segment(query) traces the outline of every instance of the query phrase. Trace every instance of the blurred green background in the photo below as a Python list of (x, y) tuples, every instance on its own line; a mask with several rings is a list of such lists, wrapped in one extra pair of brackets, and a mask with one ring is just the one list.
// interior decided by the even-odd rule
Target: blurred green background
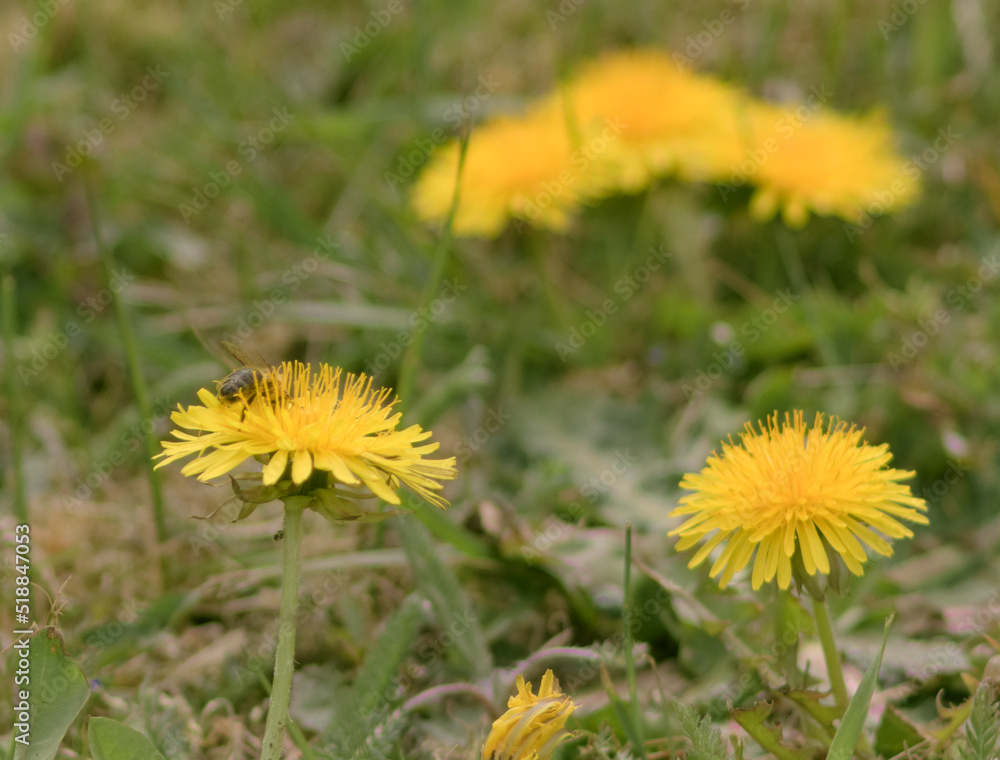
[[(406, 406), (409, 419), (429, 427), (461, 469), (445, 518), (426, 522), (453, 566), (497, 667), (510, 668), (551, 639), (586, 647), (611, 637), (620, 625), (622, 527), (634, 525), (638, 556), (688, 588), (709, 588), (703, 567), (689, 572), (666, 536), (681, 474), (699, 469), (718, 442), (774, 410), (824, 411), (866, 427), (869, 442), (890, 444), (898, 468), (917, 471), (911, 486), (928, 501), (931, 524), (857, 586), (862, 605), (848, 627), (879, 618), (889, 597), (910, 599), (939, 633), (952, 608), (977, 609), (995, 592), (1000, 411), (1000, 235), (1000, 5), (981, 0), (946, 2), (519, 2), (160, 2), (17, 0), (0, 9), (0, 256), (10, 340), (4, 349), (2, 500), (15, 505), (19, 470), (33, 529), (37, 579), (54, 601), (35, 594), (38, 621), (55, 608), (88, 674), (104, 684), (98, 713), (195, 716), (203, 733), (260, 726), (261, 684), (234, 677), (276, 607), (278, 510), (260, 509), (249, 522), (203, 521), (228, 495), (162, 470), (166, 543), (156, 539), (143, 434), (167, 437), (170, 410), (228, 372), (219, 341), (236, 339), (269, 358), (326, 361), (397, 386), (406, 344), (419, 334), (424, 343)], [(837, 111), (886, 111), (904, 156), (922, 157), (922, 199), (862, 231), (838, 219), (814, 217), (802, 231), (750, 219), (749, 192), (666, 181), (583, 209), (566, 235), (511, 226), (498, 240), (446, 239), (414, 218), (407, 194), (422, 165), (460, 124), (510, 112), (553, 89), (578, 62), (629, 45), (683, 52), (696, 67), (764, 98), (795, 98), (825, 86)], [(335, 529), (316, 523), (306, 554), (348, 574), (349, 587), (316, 609), (298, 650), (307, 675), (351, 683), (373, 637), (414, 587), (395, 536), (410, 523)], [(677, 610), (661, 610), (638, 636), (681, 685), (710, 673), (715, 645)], [(452, 714), (439, 705), (403, 735), (408, 757), (469, 756), (487, 721), (467, 704)], [(460, 663), (436, 657), (401, 688), (403, 698), (435, 684), (474, 676)], [(153, 418), (144, 417), (129, 378), (128, 347), (111, 295), (124, 307)], [(323, 710), (322, 689), (298, 685), (292, 708), (304, 723)], [(419, 309), (441, 245), (446, 246), (445, 282), (428, 312)], [(100, 648), (91, 636), (117, 619), (131, 632)], [(653, 250), (665, 263), (642, 284), (630, 286)], [(195, 652), (208, 652), (196, 677), (177, 666)], [(216, 698), (233, 708), (223, 721), (203, 712)], [(955, 136), (941, 151), (932, 147), (941, 133)], [(482, 79), (495, 87), (483, 97), (473, 96)], [(752, 604), (726, 614), (752, 618)], [(5, 507), (4, 536), (16, 521)]]

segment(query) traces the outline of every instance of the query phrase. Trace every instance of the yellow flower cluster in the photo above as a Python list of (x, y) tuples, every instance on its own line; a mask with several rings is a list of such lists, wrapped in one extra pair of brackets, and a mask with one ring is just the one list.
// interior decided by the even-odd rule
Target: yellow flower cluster
[(789, 226), (803, 226), (811, 213), (839, 216), (853, 222), (905, 206), (918, 195), (918, 172), (893, 151), (891, 131), (878, 113), (857, 119), (829, 112), (826, 92), (814, 93), (804, 105), (780, 107), (758, 101), (723, 82), (685, 70), (661, 50), (631, 50), (610, 53), (580, 68), (559, 90), (529, 107), (523, 116), (494, 118), (473, 131), (464, 150), (458, 142), (449, 143), (435, 154), (413, 189), (413, 206), (421, 219), (439, 223), (447, 221), (458, 190), (452, 229), (456, 235), (498, 236), (510, 218), (561, 232), (579, 206), (613, 194), (638, 192), (660, 177), (673, 176), (684, 181), (718, 182), (724, 195), (750, 183), (757, 189), (750, 206), (754, 217), (764, 221), (779, 212)]

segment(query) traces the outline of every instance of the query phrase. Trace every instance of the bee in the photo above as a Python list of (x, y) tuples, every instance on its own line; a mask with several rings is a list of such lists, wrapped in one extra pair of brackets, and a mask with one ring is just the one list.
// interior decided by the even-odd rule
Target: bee
[(281, 391), (279, 383), (280, 370), (268, 365), (261, 355), (254, 350), (254, 355), (231, 343), (223, 341), (221, 346), (242, 365), (218, 383), (218, 398), (227, 403), (243, 402), (248, 405), (257, 395), (259, 390), (263, 390), (269, 399), (277, 399)]

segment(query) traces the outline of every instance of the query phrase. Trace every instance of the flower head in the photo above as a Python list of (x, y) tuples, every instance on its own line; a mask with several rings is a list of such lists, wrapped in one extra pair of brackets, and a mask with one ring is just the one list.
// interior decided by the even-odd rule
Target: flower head
[(518, 674), (516, 684), (518, 693), (509, 698), (507, 711), (495, 721), (484, 745), (482, 756), (484, 760), (546, 760), (560, 743), (570, 736), (563, 726), (576, 706), (569, 697), (559, 691), (552, 670), (548, 669), (543, 676), (537, 696), (533, 694), (530, 682), (526, 684), (523, 677)]
[(301, 362), (287, 362), (254, 379), (254, 393), (239, 393), (233, 401), (224, 401), (205, 388), (197, 392), (202, 404), (180, 408), (171, 415), (176, 441), (164, 441), (157, 468), (192, 454), (196, 455), (181, 471), (205, 481), (228, 473), (252, 456), (265, 464), (258, 478), (263, 486), (252, 495), (233, 486), (245, 503), (286, 497), (309, 493), (311, 506), (332, 519), (358, 519), (336, 486), (363, 488), (390, 504), (401, 504), (396, 490), (402, 482), (432, 504), (443, 508), (447, 504), (438, 493), (442, 480), (455, 478), (455, 458), (435, 460), (424, 458), (439, 447), (437, 443), (414, 446), (432, 435), (418, 426), (396, 430), (402, 414), (393, 412), (388, 389), (375, 390), (366, 375), (352, 375), (323, 363), (316, 372)]
[(615, 124), (621, 132), (596, 157), (614, 177), (610, 185), (612, 190), (633, 192), (646, 186), (656, 177), (675, 173), (686, 179), (699, 180), (719, 178), (739, 157), (742, 146), (738, 127), (744, 99), (738, 92), (722, 82), (686, 71), (671, 59), (665, 51), (639, 49), (608, 53), (583, 67), (566, 88), (569, 110), (576, 122), (584, 144), (591, 132), (599, 132), (608, 124)]
[(879, 113), (859, 118), (801, 108), (779, 107), (767, 104), (755, 104), (750, 108), (748, 122), (750, 147), (742, 157), (751, 163), (749, 178), (758, 188), (751, 202), (751, 214), (760, 219), (770, 218), (780, 210), (787, 225), (800, 228), (807, 222), (810, 210), (818, 214), (838, 216), (854, 223), (869, 214), (887, 213), (907, 205), (918, 196), (919, 184), (914, 174), (908, 170), (905, 160), (894, 152), (890, 128)]
[(812, 427), (808, 429), (799, 410), (779, 423), (777, 411), (756, 432), (748, 422), (740, 444), (723, 444), (722, 455), (712, 454), (701, 473), (685, 475), (680, 486), (691, 491), (671, 514), (691, 516), (669, 535), (680, 535), (677, 550), (690, 548), (712, 533), (689, 563), (690, 568), (702, 563), (717, 546), (726, 545), (709, 572), (713, 578), (722, 572), (720, 584), (723, 588), (755, 556), (751, 580), (754, 590), (777, 575), (780, 588), (789, 588), (796, 553), (808, 576), (831, 573), (829, 549), (836, 553), (852, 573), (861, 576), (867, 556), (863, 544), (884, 556), (892, 555), (891, 545), (871, 527), (894, 539), (913, 535), (897, 518), (927, 524), (925, 501), (912, 495), (908, 486), (897, 482), (913, 476), (913, 472), (885, 468), (892, 458), (887, 445), (872, 446), (862, 441), (864, 431), (818, 414)]
[(502, 231), (509, 217), (518, 218), (539, 226), (557, 230), (566, 229), (571, 214), (585, 196), (590, 181), (586, 163), (574, 162), (575, 148), (563, 111), (554, 103), (544, 102), (533, 106), (524, 116), (496, 118), (475, 129), (470, 137), (459, 179), (460, 144), (453, 142), (438, 150), (413, 189), (413, 208), (423, 220), (443, 222), (449, 214), (456, 185), (460, 181), (458, 203), (452, 227), (455, 234), (494, 237)]

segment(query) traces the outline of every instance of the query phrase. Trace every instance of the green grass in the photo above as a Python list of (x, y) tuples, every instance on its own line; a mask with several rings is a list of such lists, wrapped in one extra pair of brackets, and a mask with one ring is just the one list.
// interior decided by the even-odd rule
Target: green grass
[[(867, 427), (869, 442), (886, 442), (928, 503), (931, 523), (855, 583), (848, 603), (832, 603), (839, 642), (858, 678), (877, 651), (881, 621), (894, 608), (898, 619), (882, 665), (883, 684), (912, 683), (895, 704), (911, 721), (933, 721), (935, 693), (954, 703), (970, 696), (962, 671), (980, 675), (998, 624), (975, 613), (996, 610), (997, 497), (1000, 466), (1000, 277), (988, 263), (1000, 254), (1000, 167), (995, 138), (1000, 109), (1000, 15), (990, 3), (926, 4), (893, 21), (899, 3), (741, 4), (492, 3), (354, 4), (72, 1), (50, 15), (28, 1), (0, 9), (0, 269), (17, 287), (3, 290), (13, 345), (4, 351), (2, 473), (3, 587), (12, 587), (14, 507), (23, 488), (31, 527), (34, 620), (60, 624), (70, 653), (98, 685), (65, 741), (65, 757), (86, 755), (86, 716), (111, 716), (146, 734), (167, 757), (255, 757), (263, 727), (279, 582), (281, 510), (270, 504), (239, 524), (212, 512), (230, 495), (162, 469), (163, 525), (156, 525), (144, 437), (166, 438), (169, 411), (228, 373), (219, 340), (238, 338), (269, 358), (330, 362), (406, 389), (407, 419), (430, 428), (460, 469), (445, 516), (426, 522), (441, 566), (407, 562), (410, 519), (335, 529), (306, 514), (302, 600), (292, 714), (311, 753), (326, 757), (343, 708), (377, 699), (356, 678), (375, 667), (366, 655), (391, 656), (395, 681), (381, 668), (380, 750), (393, 757), (473, 757), (526, 660), (535, 684), (549, 665), (582, 706), (574, 720), (592, 733), (560, 752), (610, 758), (628, 736), (591, 664), (575, 647), (599, 647), (620, 695), (628, 694), (622, 628), (624, 527), (633, 525), (632, 556), (683, 590), (663, 600), (646, 574), (633, 567), (630, 593), (637, 616), (635, 664), (648, 757), (684, 734), (669, 699), (716, 716), (759, 697), (756, 668), (718, 633), (722, 620), (751, 653), (770, 647), (772, 590), (716, 592), (703, 567), (691, 571), (666, 537), (682, 474), (699, 469), (718, 442), (774, 410), (823, 410)], [(859, 233), (837, 219), (815, 218), (800, 232), (749, 218), (747, 189), (723, 198), (717, 187), (667, 182), (584, 209), (565, 235), (512, 227), (496, 240), (446, 239), (417, 221), (407, 202), (412, 181), (459, 113), (477, 121), (550, 91), (575, 64), (604, 50), (639, 44), (695, 54), (692, 65), (765, 97), (826, 85), (838, 111), (886, 110), (906, 156), (921, 155), (944, 129), (957, 138), (927, 165), (921, 201)], [(665, 264), (579, 347), (562, 357), (558, 350), (652, 251), (666, 251)], [(786, 291), (795, 295), (787, 310), (762, 330), (760, 316)], [(462, 112), (481, 75), (495, 78), (496, 90)], [(15, 37), (35, 12), (46, 20), (24, 45)], [(6, 601), (0, 614), (0, 642), (16, 627)], [(378, 640), (384, 630), (406, 632), (408, 648)], [(422, 309), (442, 295), (450, 299), (431, 320)], [(0, 727), (10, 725), (11, 701), (0, 698)], [(456, 683), (468, 689), (437, 698), (430, 690)], [(403, 363), (415, 324), (421, 350)], [(358, 34), (369, 22), (380, 27), (365, 45)], [(445, 601), (427, 591), (438, 578), (448, 592)], [(114, 311), (120, 302), (134, 346)], [(465, 623), (445, 611), (473, 610)], [(785, 720), (801, 714), (778, 702)]]

